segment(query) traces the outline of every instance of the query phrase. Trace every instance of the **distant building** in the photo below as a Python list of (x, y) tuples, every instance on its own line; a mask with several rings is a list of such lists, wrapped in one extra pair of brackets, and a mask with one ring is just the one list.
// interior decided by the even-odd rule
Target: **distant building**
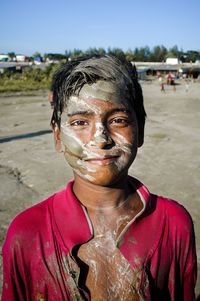
[(172, 65), (176, 65), (181, 63), (178, 58), (170, 58), (170, 57), (166, 59), (166, 64)]
[(29, 57), (24, 55), (19, 54), (17, 55), (16, 56), (16, 61), (19, 62), (29, 62), (30, 60), (30, 58)]
[(200, 78), (200, 64), (196, 64), (196, 63), (191, 66), (184, 66), (179, 69), (179, 73), (181, 74), (181, 77), (186, 78), (191, 78), (195, 79)]
[(137, 68), (137, 75), (139, 80), (147, 80), (147, 76), (150, 70), (149, 68)]
[(157, 65), (149, 67), (149, 74), (156, 75), (160, 73), (163, 74), (173, 73), (176, 74), (178, 73), (179, 67), (175, 65), (173, 66), (170, 64), (164, 64), (166, 65), (160, 64), (162, 65)]
[(6, 54), (0, 54), (0, 61), (2, 62), (6, 62), (10, 61), (10, 56)]

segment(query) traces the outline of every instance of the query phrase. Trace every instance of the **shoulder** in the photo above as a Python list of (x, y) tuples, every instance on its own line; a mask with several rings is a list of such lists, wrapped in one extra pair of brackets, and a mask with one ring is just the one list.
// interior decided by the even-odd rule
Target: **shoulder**
[(51, 205), (53, 198), (54, 200), (54, 195), (52, 195), (52, 196), (45, 200), (27, 209), (26, 209), (20, 213), (14, 218), (9, 227), (8, 232), (12, 230), (12, 232), (15, 232), (20, 230), (21, 229), (25, 230), (28, 225), (29, 227), (33, 225), (35, 226), (44, 222), (44, 219), (48, 212)]
[(12, 221), (9, 226), (5, 240), (3, 246), (3, 250), (9, 249), (12, 245), (13, 248), (19, 248), (23, 245), (29, 244), (30, 240), (33, 240), (33, 237), (42, 236), (46, 235), (51, 226), (52, 215), (52, 205), (54, 198), (58, 195), (62, 193), (62, 191), (51, 196), (47, 199), (23, 211), (16, 216)]
[(150, 220), (154, 219), (154, 222), (158, 224), (162, 224), (162, 221), (169, 222), (170, 222), (170, 224), (180, 225), (185, 225), (192, 226), (193, 224), (191, 217), (189, 213), (185, 207), (178, 202), (172, 199), (151, 193), (145, 185), (137, 179), (129, 176), (130, 181), (134, 186), (145, 204), (145, 208), (143, 216), (147, 217), (148, 215), (150, 219)]
[(183, 230), (185, 229), (190, 230), (190, 228), (193, 232), (193, 222), (190, 214), (185, 207), (178, 202), (174, 200), (167, 198), (159, 196), (157, 196), (157, 204), (156, 209), (158, 214), (162, 214), (166, 222), (170, 225), (177, 229), (179, 229)]
[(161, 226), (165, 227), (166, 223), (172, 226), (179, 227), (184, 227), (193, 228), (193, 224), (192, 219), (189, 213), (185, 207), (178, 202), (172, 199), (161, 196), (151, 193), (145, 185), (137, 179), (129, 176), (130, 181), (139, 194), (141, 198), (145, 204), (145, 208), (144, 212), (142, 216), (150, 219), (151, 223), (156, 224), (161, 227)]
[(184, 220), (191, 219), (191, 217), (189, 213), (185, 207), (177, 201), (176, 201), (172, 199), (160, 196), (157, 196), (157, 199), (158, 207), (162, 208), (162, 209), (165, 213), (166, 214), (170, 214), (171, 217), (176, 217), (178, 216), (184, 219)]

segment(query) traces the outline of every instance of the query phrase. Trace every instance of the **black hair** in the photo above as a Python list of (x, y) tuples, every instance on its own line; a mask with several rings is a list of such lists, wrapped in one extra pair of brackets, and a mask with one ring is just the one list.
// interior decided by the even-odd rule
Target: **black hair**
[(71, 95), (78, 95), (82, 87), (86, 84), (90, 84), (95, 83), (100, 80), (109, 81), (120, 85), (122, 82), (126, 90), (127, 99), (128, 99), (135, 112), (138, 124), (139, 131), (144, 131), (144, 127), (146, 114), (143, 103), (143, 96), (141, 87), (138, 81), (136, 68), (123, 57), (118, 57), (109, 55), (97, 56), (98, 55), (76, 59), (65, 64), (54, 74), (51, 87), (53, 104), (53, 113), (51, 121), (52, 126), (56, 124), (60, 129), (61, 115), (65, 106), (67, 106), (67, 101)]

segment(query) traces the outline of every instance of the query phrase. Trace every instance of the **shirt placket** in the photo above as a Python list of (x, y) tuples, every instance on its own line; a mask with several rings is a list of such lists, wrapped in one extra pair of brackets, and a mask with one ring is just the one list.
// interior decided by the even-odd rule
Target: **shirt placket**
[(70, 290), (72, 296), (72, 300), (85, 301), (90, 299), (89, 295), (80, 287), (79, 286), (80, 268), (77, 263), (75, 259), (71, 253), (69, 253), (65, 259), (64, 262), (64, 266), (65, 270), (69, 277), (67, 277), (67, 283)]

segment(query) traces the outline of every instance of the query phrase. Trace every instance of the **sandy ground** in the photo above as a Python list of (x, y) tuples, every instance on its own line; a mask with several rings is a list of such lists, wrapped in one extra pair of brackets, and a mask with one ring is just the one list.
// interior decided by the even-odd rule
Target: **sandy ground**
[[(200, 201), (199, 197), (200, 145), (200, 83), (191, 81), (188, 92), (183, 82), (176, 86), (176, 91), (170, 86), (166, 86), (166, 92), (161, 92), (158, 82), (142, 82), (146, 110), (148, 115), (145, 134), (145, 144), (139, 151), (136, 160), (130, 169), (130, 174), (136, 176), (146, 184), (152, 192), (170, 197), (177, 200), (185, 206), (192, 216), (195, 227), (197, 247), (198, 265), (200, 269)], [(43, 199), (64, 187), (66, 183), (72, 176), (70, 169), (65, 162), (61, 154), (55, 153), (52, 135), (48, 130), (50, 130), (49, 122), (52, 111), (47, 100), (47, 92), (36, 92), (27, 94), (0, 95), (0, 153), (0, 174), (1, 178), (0, 203), (0, 244), (2, 244), (9, 222), (18, 212)], [(200, 295), (200, 278), (199, 276), (196, 292)]]

